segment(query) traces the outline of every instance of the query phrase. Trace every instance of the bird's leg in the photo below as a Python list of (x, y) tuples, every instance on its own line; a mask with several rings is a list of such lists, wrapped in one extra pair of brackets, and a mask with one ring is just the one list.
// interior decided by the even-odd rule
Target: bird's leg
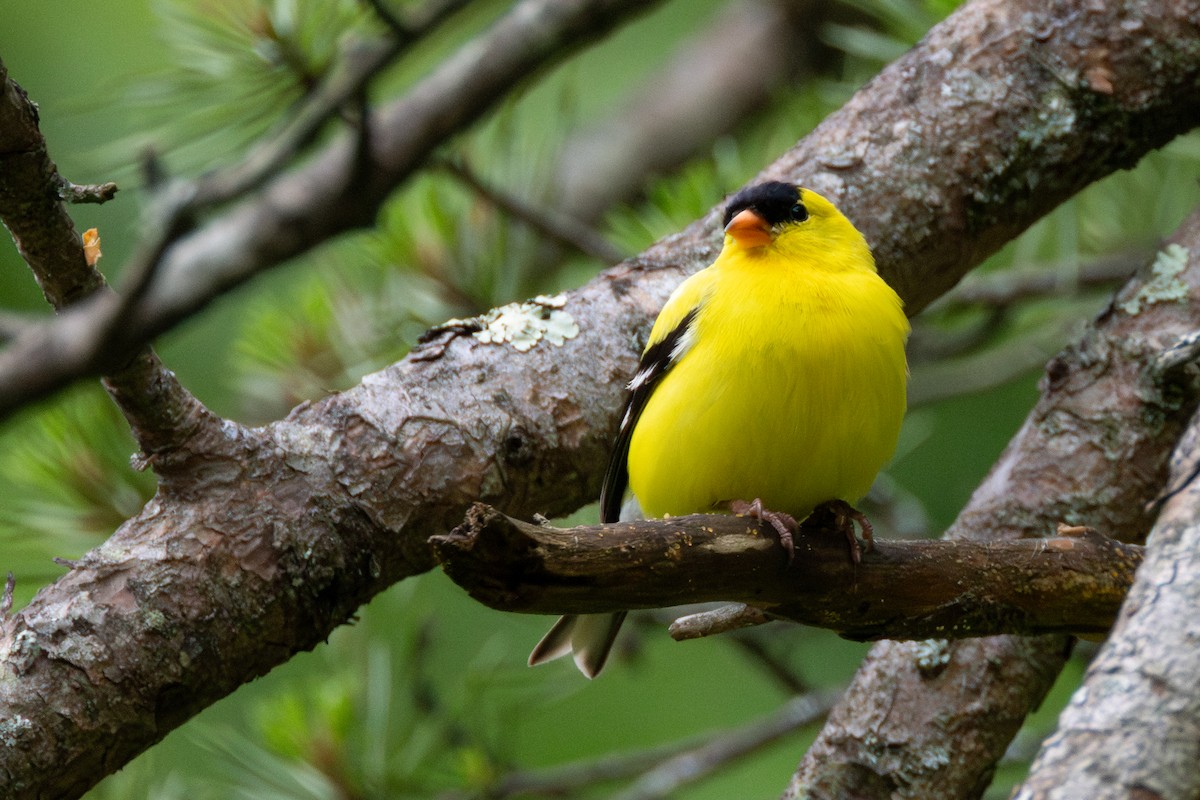
[(739, 500), (730, 501), (729, 508), (734, 514), (747, 515), (754, 519), (768, 522), (777, 533), (780, 543), (787, 552), (789, 564), (794, 561), (795, 549), (793, 534), (798, 531), (799, 527), (795, 519), (789, 514), (765, 509), (760, 498), (756, 498), (751, 502)]
[[(856, 509), (844, 500), (832, 500), (823, 504), (819, 508), (827, 510), (833, 517), (833, 524), (835, 528), (846, 536), (850, 545), (850, 554), (852, 562), (857, 565), (861, 562), (862, 554), (871, 552), (874, 548), (873, 527), (864, 513)], [(857, 521), (862, 530), (863, 540), (861, 546), (857, 538), (854, 525)]]

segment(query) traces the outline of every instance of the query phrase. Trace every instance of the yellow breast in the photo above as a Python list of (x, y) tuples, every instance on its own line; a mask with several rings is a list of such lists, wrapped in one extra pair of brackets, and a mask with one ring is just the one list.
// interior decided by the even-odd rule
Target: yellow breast
[(672, 303), (696, 302), (698, 310), (687, 350), (653, 391), (632, 435), (628, 460), (629, 484), (648, 517), (710, 511), (732, 500), (761, 499), (766, 507), (802, 518), (824, 501), (839, 499), (854, 503), (868, 491), (878, 471), (893, 454), (905, 408), (906, 362), (903, 348), (909, 327), (898, 296), (875, 272), (864, 244), (865, 263), (840, 263), (839, 259), (864, 257), (844, 249), (829, 259), (801, 242), (795, 248), (785, 245), (748, 251), (726, 250), (714, 265), (693, 276), (677, 291)]

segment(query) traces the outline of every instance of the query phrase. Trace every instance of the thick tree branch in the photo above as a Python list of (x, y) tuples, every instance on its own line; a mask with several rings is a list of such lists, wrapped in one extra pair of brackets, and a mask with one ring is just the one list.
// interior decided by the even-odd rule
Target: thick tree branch
[[(1200, 211), (1185, 221), (1163, 253), (1170, 277), (1164, 284), (1145, 271), (1123, 288), (1080, 343), (1066, 349), (1048, 363), (1042, 398), (947, 534), (947, 538), (997, 541), (1045, 534), (1061, 522), (1094, 527), (1125, 541), (1140, 541), (1153, 523), (1153, 500), (1166, 481), (1168, 455), (1195, 405), (1195, 389), (1187, 375), (1164, 376), (1158, 358), (1174, 341), (1200, 326)], [(918, 645), (885, 642), (874, 647), (795, 775), (785, 797), (954, 799), (978, 794), (1027, 713), (1041, 701), (1070, 650), (1063, 637), (1017, 638), (1005, 636), (951, 643), (944, 673), (932, 681), (922, 668)], [(936, 757), (948, 751), (956, 754), (952, 760)]]
[[(24, 92), (10, 77), (0, 60), (0, 216), (50, 304), (60, 315), (90, 298), (116, 299), (98, 270), (85, 257), (83, 243), (66, 208), (62, 190), (65, 184), (51, 158), (38, 125), (37, 109)], [(132, 432), (146, 455), (152, 455), (183, 446), (200, 425), (216, 426), (214, 417), (166, 369), (148, 346), (105, 364), (105, 384), (129, 421)], [(122, 323), (123, 306), (116, 302), (98, 329), (79, 332), (80, 339), (66, 344), (90, 362), (105, 351), (112, 331)], [(43, 364), (24, 364), (25, 370), (36, 372)]]
[(479, 601), (498, 610), (548, 614), (593, 613), (716, 601), (739, 601), (759, 607), (778, 617), (829, 629), (854, 640), (978, 637), (1000, 633), (1103, 633), (1110, 628), (1141, 560), (1141, 547), (1121, 544), (1089, 530), (1052, 538), (993, 542), (945, 541), (880, 541), (857, 567), (849, 560), (845, 538), (831, 529), (802, 527), (796, 539), (796, 558), (790, 567), (769, 526), (741, 517), (706, 515), (565, 529), (519, 522), (485, 506), (475, 506), (454, 533), (431, 540), (446, 573)]
[[(347, 230), (369, 226), (391, 192), (421, 166), (436, 149), (488, 112), (524, 80), (655, 4), (641, 0), (525, 0), (489, 30), (445, 61), (403, 98), (371, 114), (369, 152), (362, 154), (355, 134), (341, 135), (304, 166), (267, 182), (257, 195), (172, 243), (154, 269), (155, 281), (100, 353), (78, 342), (93, 343), (109, 329), (117, 297), (97, 296), (68, 320), (31, 329), (0, 354), (0, 417), (82, 375), (102, 373), (126, 359), (152, 337), (199, 310), (227, 290)], [(246, 189), (277, 166), (279, 156), (275, 149), (255, 153), (244, 171), (234, 169), (221, 182), (214, 177), (198, 186), (220, 200)], [(369, 169), (362, 169), (362, 155), (369, 157)]]
[(1135, 797), (1182, 798), (1200, 796), (1200, 775), (1195, 768), (1200, 749), (1200, 651), (1196, 644), (1200, 639), (1200, 485), (1196, 480), (1200, 417), (1194, 418), (1173, 459), (1172, 477), (1180, 482), (1179, 491), (1167, 502), (1148, 540), (1146, 560), (1113, 633), (1090, 665), (1082, 685), (1060, 717), (1058, 730), (1044, 744), (1024, 786), (1014, 796), (1019, 800), (1068, 796), (1104, 800)]
[[(433, 564), (426, 540), (455, 526), (472, 500), (489, 502), (517, 517), (564, 513), (595, 496), (639, 343), (670, 287), (714, 255), (717, 219), (711, 216), (565, 298), (561, 311), (579, 326), (578, 336), (522, 351), (462, 335), (366, 379), (355, 389), (297, 409), (287, 419), (260, 430), (228, 426), (178, 463), (177, 476), (143, 511), (4, 624), (0, 637), (0, 717), (16, 722), (0, 753), (0, 782), (16, 797), (77, 794), (210, 703), (324, 637), (372, 594)], [(961, 10), (770, 171), (827, 190), (869, 234), (887, 274), (898, 281), (911, 309), (922, 307), (985, 254), (1075, 189), (1192, 125), (1200, 111), (1198, 3), (1161, 0), (1111, 9), (1078, 2), (976, 0)], [(982, 532), (999, 519), (1014, 533), (1042, 536), (1063, 518), (1129, 537), (1149, 526), (1140, 505), (1163, 479), (1163, 461), (1189, 410), (1146, 380), (1139, 367), (1171, 337), (1200, 323), (1191, 298), (1142, 305), (1136, 315), (1114, 307), (1098, 333), (1051, 365), (1045, 403), (979, 494), (962, 528)], [(836, 754), (823, 741), (828, 767), (886, 785), (939, 777), (953, 787), (977, 786), (1026, 710), (1054, 676), (1063, 641), (1053, 638), (955, 644), (943, 678), (930, 681), (876, 652), (867, 665), (908, 683), (901, 700), (860, 685), (853, 700), (882, 734)], [(229, 285), (369, 216), (356, 202), (330, 204), (350, 151), (343, 142), (177, 244), (168, 255), (169, 273), (130, 322), (130, 347)], [(10, 353), (27, 353), (60, 383), (75, 374), (52, 354), (88, 328), (90, 310), (66, 315), (36, 350), (6, 350), (0, 393), (10, 410), (19, 400)], [(446, 128), (404, 129), (395, 114), (380, 115), (378, 147)], [(470, 61), (464, 55), (430, 78), (435, 106)], [(541, 46), (498, 57), (505, 68), (544, 63), (532, 55), (558, 51), (540, 38)], [(1200, 224), (1193, 222), (1176, 239), (1192, 252), (1200, 245)], [(379, 183), (403, 173), (401, 160), (386, 160)], [(839, 729), (852, 744), (855, 732), (840, 712)], [(966, 665), (977, 661), (993, 671), (980, 677)], [(185, 291), (190, 271), (208, 277)]]
[[(967, 270), (1079, 189), (1200, 123), (1200, 1), (1150, 0), (1095, 8), (1081, 0), (1056, 2), (976, 0), (959, 10), (762, 175), (798, 181), (830, 195), (868, 236), (882, 271), (915, 313), (957, 282)], [(484, 113), (517, 82), (646, 5), (628, 0), (531, 0), (374, 118), (373, 168), (368, 184), (353, 187), (353, 137), (340, 137), (306, 165), (267, 184), (259, 195), (205, 224), (168, 252), (159, 280), (122, 331), (127, 352), (195, 312), (223, 292), (347, 229), (368, 225), (387, 194), (422, 164), (434, 147)], [(81, 319), (34, 330), (0, 354), (0, 415), (98, 368), (75, 344), (77, 335), (96, 330), (105, 301), (77, 312)], [(695, 269), (713, 256), (719, 209), (687, 230), (685, 240), (701, 246), (684, 254), (675, 238), (648, 252), (645, 262)], [(661, 299), (678, 277), (670, 273), (639, 281)]]

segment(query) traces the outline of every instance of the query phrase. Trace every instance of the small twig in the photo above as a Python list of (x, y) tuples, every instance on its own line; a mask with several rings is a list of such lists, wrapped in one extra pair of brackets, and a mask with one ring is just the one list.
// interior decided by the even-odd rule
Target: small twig
[(397, 16), (386, 4), (383, 0), (362, 0), (365, 4), (369, 6), (375, 14), (388, 28), (395, 39), (402, 42), (409, 40), (412, 35), (410, 27)]
[(591, 228), (565, 216), (555, 214), (546, 209), (538, 209), (518, 198), (487, 183), (462, 161), (439, 159), (434, 164), (445, 170), (469, 187), (481, 197), (505, 213), (546, 237), (605, 264), (616, 264), (625, 256)]
[(913, 321), (913, 328), (907, 348), (910, 364), (925, 363), (952, 358), (974, 351), (994, 341), (1004, 329), (1005, 324), (1011, 317), (1013, 309), (1007, 306), (983, 307), (981, 317), (962, 329), (946, 330), (933, 319), (923, 315)]
[(1108, 287), (1128, 279), (1137, 269), (1145, 264), (1150, 254), (1142, 250), (1130, 250), (1105, 256), (1072, 268), (1068, 265), (1054, 264), (1032, 269), (1010, 270), (974, 275), (930, 307), (939, 309), (968, 306), (1006, 308), (1026, 300), (1058, 295), (1078, 289)]
[(100, 184), (75, 184), (64, 178), (59, 176), (58, 186), (59, 196), (64, 201), (74, 204), (102, 204), (112, 199), (118, 191), (118, 185), (114, 182), (107, 182)]
[[(663, 761), (697, 746), (696, 739), (690, 738), (681, 742), (676, 742), (626, 753), (611, 754), (597, 759), (532, 770), (514, 771), (504, 776), (487, 790), (486, 797), (490, 800), (501, 800), (505, 798), (537, 796), (554, 797), (570, 797), (587, 787), (602, 783), (632, 778), (645, 772)], [(479, 796), (475, 793), (449, 792), (440, 796), (440, 800), (473, 800)]]
[[(485, 796), (494, 800), (520, 796), (566, 797), (576, 795), (586, 788), (599, 784), (642, 776), (635, 786), (642, 786), (649, 776), (653, 781), (664, 766), (684, 764), (693, 759), (728, 758), (712, 766), (718, 767), (732, 759), (766, 745), (791, 732), (821, 719), (836, 700), (838, 692), (808, 694), (793, 699), (774, 712), (732, 730), (720, 730), (704, 735), (626, 753), (611, 754), (601, 758), (541, 769), (511, 772), (486, 789)], [(457, 791), (440, 794), (440, 800), (464, 800), (478, 796)], [(731, 743), (742, 747), (741, 753), (720, 744)], [(698, 779), (711, 770), (701, 773), (693, 772), (690, 781)]]
[(14, 572), (8, 571), (6, 580), (2, 596), (0, 596), (0, 620), (6, 620), (9, 616), (14, 603), (15, 580)]
[[(1025, 302), (1042, 298), (1082, 297), (1087, 290), (1112, 287), (1130, 276), (1148, 258), (1145, 252), (1132, 250), (1098, 258), (1082, 265), (1055, 264), (969, 276), (962, 284), (929, 307), (934, 312), (974, 308), (983, 312), (983, 318), (964, 330), (948, 333), (920, 320), (914, 321), (914, 329), (908, 349), (911, 364), (933, 362), (977, 350), (999, 337), (1015, 309)], [(1019, 364), (1003, 370), (1004, 380), (1032, 366), (1028, 361), (1041, 358), (1039, 346), (1037, 353), (1018, 359)], [(973, 382), (984, 376), (995, 374), (990, 370), (967, 365), (961, 371)], [(1058, 350), (1059, 342), (1049, 342), (1050, 349)], [(997, 358), (997, 362), (1004, 363), (1004, 358)]]
[(124, 345), (118, 341), (122, 338), (123, 327), (150, 289), (167, 250), (195, 226), (195, 217), (190, 208), (193, 191), (191, 184), (181, 183), (160, 192), (155, 197), (156, 218), (147, 226), (153, 233), (142, 240), (136, 253), (126, 265), (122, 275), (120, 299), (110, 314), (110, 321), (98, 338), (102, 341), (101, 348), (117, 348)]
[(613, 800), (657, 800), (672, 796), (684, 786), (697, 782), (732, 762), (756, 751), (803, 727), (822, 720), (840, 697), (840, 692), (814, 692), (793, 699), (774, 712), (736, 729), (723, 732), (705, 744), (667, 760), (645, 774), (629, 789), (614, 795)]
[(1079, 320), (1054, 320), (984, 350), (954, 358), (920, 363), (914, 362), (909, 389), (909, 408), (935, 403), (948, 398), (985, 391), (1003, 385), (1042, 366), (1083, 325)]
[(725, 605), (717, 608), (680, 617), (669, 625), (669, 632), (673, 639), (679, 641), (716, 635), (768, 623), (776, 619), (759, 608), (738, 603)]
[(407, 19), (403, 19), (391, 10), (384, 0), (363, 0), (387, 27), (398, 44), (408, 45), (427, 35), (436, 27), (469, 4), (474, 0), (440, 0), (428, 3), (416, 11), (406, 14)]
[(748, 634), (740, 634), (724, 638), (743, 652), (753, 663), (762, 668), (787, 692), (794, 695), (799, 695), (813, 690), (802, 678), (794, 672), (786, 662), (770, 651), (759, 638)]

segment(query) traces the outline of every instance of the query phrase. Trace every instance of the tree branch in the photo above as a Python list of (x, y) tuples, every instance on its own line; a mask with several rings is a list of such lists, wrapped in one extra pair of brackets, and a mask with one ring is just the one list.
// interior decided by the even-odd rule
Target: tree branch
[(1172, 477), (1183, 482), (1179, 490), (1166, 504), (1148, 540), (1146, 560), (1113, 633), (1090, 665), (1082, 684), (1062, 714), (1057, 732), (1045, 741), (1023, 787), (1013, 796), (1019, 800), (1068, 796), (1102, 800), (1138, 797), (1185, 798), (1200, 795), (1200, 777), (1195, 768), (1200, 738), (1196, 725), (1200, 717), (1200, 649), (1195, 646), (1200, 637), (1200, 486), (1195, 479), (1200, 437), (1200, 417), (1195, 418), (1176, 449)]
[[(1040, 401), (946, 535), (950, 539), (1000, 541), (1042, 535), (1060, 522), (1099, 528), (1124, 541), (1140, 541), (1152, 524), (1156, 498), (1167, 477), (1168, 455), (1196, 404), (1194, 378), (1186, 373), (1167, 377), (1160, 368), (1160, 357), (1175, 341), (1200, 327), (1200, 210), (1185, 221), (1163, 253), (1178, 257), (1168, 269), (1170, 286), (1181, 291), (1179, 299), (1165, 300), (1160, 293), (1164, 286), (1146, 268), (1123, 288), (1082, 339), (1048, 363)], [(884, 642), (874, 647), (797, 771), (784, 797), (840, 797), (936, 800), (954, 800), (979, 793), (1027, 713), (1042, 701), (1069, 652), (1069, 642), (1058, 636), (1028, 638), (1006, 636), (951, 642), (944, 672), (933, 681), (921, 667), (920, 644)], [(868, 731), (861, 724), (862, 718), (877, 722)], [(954, 751), (952, 760), (937, 756)]]
[(833, 73), (841, 55), (822, 40), (822, 32), (829, 21), (847, 12), (843, 5), (812, 0), (738, 0), (720, 9), (707, 27), (673, 53), (665, 65), (601, 119), (565, 139), (554, 178), (553, 196), (560, 211), (587, 224), (597, 222), (614, 204), (634, 199), (645, 190), (647, 176), (669, 173), (763, 108), (785, 87), (801, 85), (817, 76)]
[[(797, 181), (831, 196), (871, 241), (881, 271), (915, 313), (957, 282), (969, 269), (1066, 198), (1103, 175), (1131, 165), (1141, 156), (1200, 122), (1198, 1), (1144, 0), (1132, 7), (1093, 9), (1081, 0), (1053, 2), (976, 0), (958, 11), (760, 176)], [(418, 168), (438, 144), (485, 113), (514, 84), (648, 4), (625, 0), (531, 0), (377, 116), (372, 181), (348, 191), (355, 144), (344, 135), (326, 147), (311, 162), (268, 183), (258, 195), (206, 224), (170, 249), (155, 287), (123, 328), (128, 351), (176, 324), (234, 286), (344, 231), (370, 224), (386, 194)], [(76, 335), (95, 331), (104, 307), (78, 310), (81, 319), (36, 329), (0, 355), (0, 415), (98, 368), (74, 344)], [(687, 230), (685, 240), (701, 246), (684, 254), (675, 237), (639, 261), (694, 270), (714, 256), (719, 208)], [(641, 282), (661, 300), (679, 276), (671, 271)]]
[[(68, 309), (98, 298), (116, 300), (100, 272), (85, 258), (83, 243), (62, 199), (63, 181), (48, 153), (46, 143), (39, 129), (37, 110), (25, 93), (10, 77), (0, 60), (0, 165), (0, 216), (51, 306), (60, 314), (70, 315)], [(96, 330), (76, 331), (80, 338), (62, 343), (86, 362), (104, 367), (105, 384), (130, 423), (132, 432), (146, 455), (155, 455), (184, 445), (201, 426), (216, 427), (216, 420), (179, 382), (148, 347), (130, 352), (121, 349), (119, 360), (102, 360), (113, 331), (122, 323), (124, 307), (118, 302), (110, 303)], [(43, 363), (22, 364), (25, 371), (37, 373)], [(6, 349), (0, 360), (11, 353)]]
[[(155, 281), (102, 353), (78, 345), (78, 341), (95, 342), (110, 326), (116, 297), (100, 295), (65, 320), (33, 328), (0, 353), (0, 418), (78, 377), (103, 372), (126, 359), (151, 338), (201, 309), (223, 292), (343, 232), (372, 225), (384, 200), (449, 138), (479, 119), (524, 80), (655, 4), (637, 0), (525, 0), (486, 32), (445, 61), (403, 98), (373, 113), (368, 170), (361, 170), (360, 150), (354, 134), (340, 135), (304, 166), (267, 182), (255, 196), (172, 243), (155, 269)], [(253, 153), (244, 170), (235, 169), (220, 181), (215, 176), (197, 185), (219, 201), (242, 191), (273, 170), (291, 145)], [(331, 97), (342, 97), (340, 85), (330, 88)], [(362, 73), (376, 63), (372, 55)]]
[[(515, 517), (568, 512), (595, 496), (621, 409), (622, 389), (655, 312), (682, 274), (712, 259), (719, 219), (712, 215), (566, 297), (560, 312), (579, 326), (578, 335), (520, 350), (462, 335), (367, 378), (350, 391), (298, 408), (286, 419), (259, 430), (228, 425), (179, 464), (177, 479), (103, 544), (4, 623), (0, 636), (0, 718), (16, 722), (0, 753), (0, 782), (16, 797), (73, 796), (133, 757), (197, 711), (324, 637), (374, 593), (433, 564), (426, 540), (455, 526), (472, 500), (488, 501)], [(829, 192), (869, 234), (885, 273), (897, 281), (911, 309), (919, 309), (1004, 240), (1076, 189), (1192, 125), (1200, 113), (1200, 3), (1162, 0), (1119, 9), (1085, 4), (974, 0), (873, 82), (770, 171)], [(1102, 320), (1102, 329), (1050, 365), (1046, 400), (980, 493), (960, 529), (980, 533), (1002, 521), (1011, 535), (1041, 536), (1063, 518), (1131, 538), (1149, 525), (1140, 504), (1162, 484), (1164, 458), (1189, 412), (1190, 394), (1159, 393), (1139, 369), (1169, 338), (1200, 325), (1193, 290), (1184, 301), (1146, 302), (1136, 316), (1114, 307)], [(1022, 716), (1053, 678), (1063, 641), (1052, 638), (953, 644), (944, 676), (933, 682), (877, 652), (866, 665), (906, 682), (900, 699), (861, 685), (841, 708), (866, 709), (882, 733), (860, 751), (831, 752), (829, 734), (818, 747), (832, 772), (882, 775), (879, 785), (926, 787), (932, 777), (955, 789), (978, 785)], [(342, 140), (241, 207), (208, 223), (172, 248), (164, 275), (129, 324), (130, 347), (248, 275), (370, 217), (355, 195), (342, 206), (330, 200), (352, 152)], [(79, 374), (55, 354), (89, 330), (91, 309), (67, 313), (34, 349), (5, 350), (0, 395), (9, 410), (23, 400), (15, 379), (34, 363), (52, 377), (39, 391)], [(398, 145), (444, 135), (465, 117), (409, 128), (389, 112), (378, 118), (378, 153), (416, 153)], [(463, 103), (468, 119), (483, 98), (455, 93), (453, 79), (479, 63), (463, 55), (433, 75), (413, 104)], [(526, 32), (525, 49), (495, 53), (503, 80), (475, 84), (489, 99), (556, 47)], [(363, 194), (376, 200), (407, 163), (396, 155)], [(1176, 237), (1191, 253), (1200, 247), (1200, 224), (1193, 220)], [(1099, 65), (1106, 69), (1113, 95), (1091, 87), (1086, 76)], [(575, 42), (596, 30), (573, 17)], [(1197, 269), (1192, 258), (1180, 279), (1190, 287)], [(191, 271), (206, 278), (187, 290)]]
[(1103, 633), (1110, 628), (1141, 560), (1141, 547), (1119, 543), (1090, 530), (1047, 539), (1024, 539), (1000, 542), (880, 540), (857, 568), (849, 559), (845, 539), (834, 529), (802, 526), (796, 537), (796, 559), (790, 566), (770, 527), (742, 517), (706, 515), (561, 529), (521, 522), (477, 504), (457, 530), (430, 540), (445, 572), (477, 600), (497, 610), (547, 614), (594, 613), (717, 601), (743, 602), (764, 609), (773, 616), (825, 628), (852, 640), (958, 638), (1008, 633)]

